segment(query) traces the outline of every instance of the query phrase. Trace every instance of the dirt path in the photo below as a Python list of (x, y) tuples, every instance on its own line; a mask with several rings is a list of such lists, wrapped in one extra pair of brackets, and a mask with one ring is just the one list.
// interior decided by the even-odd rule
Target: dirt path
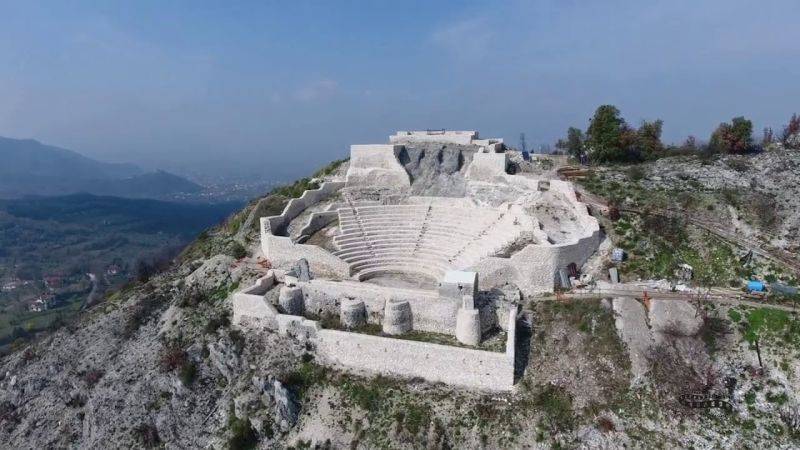
[[(628, 298), (641, 298), (645, 290), (650, 298), (660, 300), (679, 300), (697, 302), (696, 293), (655, 291), (639, 285), (619, 283), (619, 288), (599, 288), (583, 291), (562, 293), (559, 297), (553, 296), (538, 298), (536, 300), (557, 300), (558, 298), (569, 299)], [(703, 295), (703, 301), (739, 306), (762, 307), (767, 307), (789, 312), (800, 312), (800, 307), (788, 306), (743, 299), (740, 291), (718, 288), (714, 288), (707, 296)]]
[(639, 301), (629, 297), (615, 297), (612, 301), (612, 306), (615, 313), (615, 324), (620, 336), (628, 348), (631, 362), (632, 379), (630, 384), (637, 385), (643, 381), (649, 366), (647, 355), (653, 343), (644, 307)]

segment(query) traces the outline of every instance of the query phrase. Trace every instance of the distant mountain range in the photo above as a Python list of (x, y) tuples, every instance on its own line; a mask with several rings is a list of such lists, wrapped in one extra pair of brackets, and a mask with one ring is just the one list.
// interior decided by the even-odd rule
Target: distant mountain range
[(50, 196), (83, 192), (99, 195), (107, 195), (134, 198), (168, 198), (180, 194), (191, 194), (199, 192), (203, 189), (200, 185), (174, 174), (162, 171), (145, 173), (141, 168), (132, 164), (109, 163), (97, 161), (73, 151), (43, 144), (35, 140), (23, 140), (0, 137), (0, 198), (17, 198), (30, 195)]

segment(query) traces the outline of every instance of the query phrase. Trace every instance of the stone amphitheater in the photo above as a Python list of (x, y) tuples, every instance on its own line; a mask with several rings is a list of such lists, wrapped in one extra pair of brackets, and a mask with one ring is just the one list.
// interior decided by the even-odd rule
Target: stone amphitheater
[(390, 137), (389, 144), (352, 146), (346, 176), (322, 181), (318, 187), (289, 202), (281, 215), (261, 218), (261, 250), (273, 267), (261, 280), (233, 295), (234, 323), (242, 328), (274, 330), (307, 342), (322, 363), (358, 373), (392, 375), (487, 390), (511, 390), (521, 365), (515, 356), (518, 306), (524, 298), (553, 291), (560, 273), (573, 264), (579, 268), (599, 246), (600, 229), (568, 182), (542, 178), (518, 169), (518, 154), (506, 149), (501, 139), (481, 139), (475, 131), (401, 131)]

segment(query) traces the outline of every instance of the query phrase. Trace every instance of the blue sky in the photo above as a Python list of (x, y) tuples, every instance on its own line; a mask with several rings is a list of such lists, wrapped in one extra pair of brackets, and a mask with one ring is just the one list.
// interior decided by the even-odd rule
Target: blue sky
[(598, 104), (616, 104), (630, 123), (659, 118), (665, 121), (665, 140), (678, 142), (691, 133), (704, 140), (718, 123), (740, 114), (753, 119), (757, 128), (768, 125), (778, 128), (800, 107), (800, 2), (793, 0), (757, 1), (558, 1), (463, 2), (397, 1), (343, 2), (199, 2), (195, 1), (77, 2), (3, 2), (0, 30), (0, 136), (34, 138), (103, 159), (171, 168), (251, 170), (269, 177), (299, 177), (331, 159), (345, 155), (350, 143), (382, 142), (393, 130), (435, 128), (472, 129), (516, 143), (520, 132), (525, 132), (530, 143), (551, 143), (571, 125), (584, 127)]

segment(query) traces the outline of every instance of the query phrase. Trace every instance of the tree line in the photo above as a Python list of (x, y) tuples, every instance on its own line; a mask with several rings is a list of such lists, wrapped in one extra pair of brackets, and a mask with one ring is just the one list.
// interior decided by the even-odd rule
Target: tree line
[(566, 137), (557, 141), (556, 148), (560, 151), (582, 160), (587, 160), (592, 163), (609, 163), (638, 162), (681, 154), (743, 154), (760, 151), (768, 146), (779, 143), (789, 147), (800, 147), (800, 116), (793, 114), (788, 123), (783, 129), (780, 137), (776, 137), (771, 128), (764, 128), (761, 142), (756, 142), (753, 136), (753, 123), (744, 117), (735, 117), (729, 122), (723, 122), (714, 130), (706, 144), (690, 136), (680, 145), (665, 145), (661, 139), (663, 120), (642, 121), (638, 128), (630, 126), (623, 118), (618, 108), (612, 105), (601, 105), (595, 112), (586, 131), (573, 127), (569, 127)]

